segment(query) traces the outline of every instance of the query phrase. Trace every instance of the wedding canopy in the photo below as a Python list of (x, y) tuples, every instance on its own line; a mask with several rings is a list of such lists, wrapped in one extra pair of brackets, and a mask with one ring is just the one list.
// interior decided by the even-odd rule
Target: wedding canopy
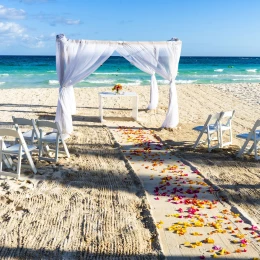
[(177, 39), (163, 42), (135, 42), (113, 41), (74, 40), (68, 39), (62, 34), (56, 36), (56, 67), (60, 86), (59, 91), (59, 96), (55, 121), (59, 123), (62, 133), (66, 135), (71, 134), (73, 130), (72, 119), (72, 115), (76, 113), (76, 106), (73, 85), (87, 77), (97, 69), (116, 51), (132, 64), (141, 70), (151, 75), (150, 102), (147, 109), (154, 109), (157, 107), (159, 95), (155, 73), (168, 80), (170, 85), (169, 104), (168, 110), (164, 121), (161, 127), (173, 127), (177, 126), (179, 119), (177, 97), (175, 82), (177, 74), (182, 42)]

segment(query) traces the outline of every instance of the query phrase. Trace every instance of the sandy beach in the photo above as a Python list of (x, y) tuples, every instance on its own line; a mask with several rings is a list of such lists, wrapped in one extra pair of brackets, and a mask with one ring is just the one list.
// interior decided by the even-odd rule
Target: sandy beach
[[(98, 115), (98, 92), (111, 90), (111, 88), (75, 88), (77, 107), (77, 114), (73, 116), (74, 132), (67, 142), (71, 155), (71, 159), (61, 158), (56, 165), (38, 161), (35, 155), (34, 159), (39, 173), (35, 176), (27, 171), (21, 180), (0, 178), (1, 224), (0, 243), (2, 248), (0, 254), (14, 260), (17, 254), (31, 260), (41, 256), (58, 259), (85, 259), (86, 256), (115, 258), (135, 256), (149, 259), (156, 258), (162, 254), (161, 248), (157, 238), (158, 234), (149, 210), (149, 206), (142, 185), (136, 175), (123, 158), (121, 151), (105, 124), (101, 124)], [(260, 84), (256, 83), (224, 85), (182, 84), (177, 86), (180, 122), (176, 129), (161, 129), (168, 105), (169, 86), (159, 86), (159, 104), (156, 110), (150, 111), (146, 110), (149, 100), (149, 86), (124, 87), (124, 91), (135, 91), (139, 97), (139, 116), (138, 123), (146, 129), (151, 129), (171, 149), (172, 153), (198, 169), (209, 181), (220, 189), (220, 196), (225, 196), (234, 207), (239, 207), (243, 213), (259, 225), (260, 221), (260, 162), (255, 161), (253, 155), (236, 158), (236, 154), (244, 141), (236, 138), (236, 134), (249, 131), (259, 117), (260, 99)], [(0, 89), (1, 127), (11, 127), (12, 116), (29, 118), (54, 120), (59, 89)], [(233, 124), (233, 146), (208, 153), (205, 145), (193, 151), (192, 147), (198, 135), (192, 128), (205, 122), (208, 114), (235, 109)], [(118, 121), (123, 127), (125, 121), (129, 121), (131, 99), (106, 99), (104, 114), (106, 121)]]

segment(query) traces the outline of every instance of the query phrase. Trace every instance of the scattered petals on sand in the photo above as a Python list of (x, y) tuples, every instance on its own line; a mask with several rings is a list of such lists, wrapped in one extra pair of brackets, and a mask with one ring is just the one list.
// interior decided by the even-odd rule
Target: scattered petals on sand
[[(138, 156), (144, 163), (141, 165), (145, 171), (153, 171), (153, 174), (149, 174), (151, 181), (156, 181), (153, 191), (154, 199), (160, 203), (168, 202), (172, 212), (164, 216), (168, 219), (172, 218), (174, 222), (168, 225), (165, 230), (169, 231), (190, 241), (193, 236), (201, 236), (201, 241), (195, 241), (185, 242), (183, 245), (197, 252), (200, 259), (204, 259), (207, 255), (214, 258), (220, 258), (224, 255), (247, 252), (246, 248), (249, 244), (248, 238), (249, 234), (256, 243), (260, 242), (260, 236), (254, 233), (258, 232), (258, 227), (254, 225), (248, 225), (241, 219), (239, 214), (219, 205), (225, 203), (226, 199), (223, 197), (216, 198), (215, 194), (219, 192), (218, 189), (207, 184), (199, 170), (192, 170), (179, 160), (173, 160), (171, 164), (165, 156), (170, 151), (157, 139), (154, 141), (152, 131), (140, 129), (136, 130), (123, 128), (121, 130), (127, 138), (128, 142), (135, 145), (137, 149), (132, 149), (130, 161), (135, 160), (134, 156)], [(213, 244), (220, 239), (214, 236), (226, 236), (223, 241), (230, 241), (230, 248), (228, 244), (214, 245), (212, 249), (208, 249), (209, 244)], [(207, 248), (206, 254), (201, 255), (198, 248)], [(158, 222), (156, 225), (158, 229), (162, 228), (162, 223)], [(247, 232), (243, 232), (240, 230), (246, 230)]]
[(222, 248), (220, 246), (216, 245), (212, 247), (214, 248), (212, 249), (217, 250), (221, 250)]
[(213, 244), (214, 243), (214, 239), (213, 239), (209, 237), (205, 239), (204, 242), (207, 243)]

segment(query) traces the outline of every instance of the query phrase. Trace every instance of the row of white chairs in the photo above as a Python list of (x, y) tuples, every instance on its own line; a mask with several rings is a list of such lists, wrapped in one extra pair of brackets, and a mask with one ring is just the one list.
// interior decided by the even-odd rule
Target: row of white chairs
[[(33, 172), (37, 174), (37, 170), (35, 166), (31, 156), (32, 152), (38, 152), (39, 160), (44, 160), (53, 162), (57, 162), (59, 153), (65, 153), (69, 159), (70, 155), (68, 149), (58, 124), (54, 122), (47, 121), (21, 118), (17, 118), (13, 117), (14, 129), (10, 129), (0, 128), (0, 175), (16, 177), (18, 178), (20, 177), (22, 157), (26, 157)], [(4, 141), (7, 137), (11, 137), (15, 138), (15, 144), (8, 147)], [(6, 168), (13, 169), (17, 169), (16, 173), (7, 171), (3, 171), (3, 164), (5, 164)], [(16, 166), (12, 159), (11, 155), (17, 156), (18, 161)], [(22, 133), (21, 129), (25, 126), (32, 128), (24, 133)], [(64, 152), (59, 150), (59, 144), (62, 144), (64, 148)], [(46, 133), (42, 130), (48, 128), (51, 128), (51, 132)], [(49, 146), (50, 144), (54, 145), (56, 149), (50, 149)], [(50, 156), (52, 152), (54, 152), (54, 158)], [(49, 156), (43, 156), (44, 152)]]
[[(232, 144), (232, 121), (235, 111), (235, 110), (231, 111), (222, 112), (210, 115), (209, 115), (204, 125), (202, 126), (197, 126), (192, 129), (198, 131), (199, 135), (194, 145), (194, 149), (201, 143), (207, 143), (209, 153), (213, 149), (218, 148), (222, 148)], [(255, 122), (255, 123), (250, 132), (239, 134), (235, 137), (240, 138), (246, 140), (236, 156), (241, 157), (245, 152), (249, 154), (254, 151), (254, 155), (256, 160), (260, 160), (260, 155), (258, 155), (258, 150), (260, 150), (260, 146), (257, 145), (260, 140), (260, 119)], [(227, 142), (224, 142), (223, 136), (225, 131), (228, 131), (228, 135), (229, 139)], [(203, 135), (204, 134), (208, 135), (205, 141), (200, 141)], [(250, 141), (254, 142), (248, 147)], [(216, 141), (213, 146), (212, 141)]]
[[(232, 144), (232, 119), (234, 115), (235, 111), (235, 110), (232, 111), (222, 112), (211, 115), (209, 115), (204, 125), (193, 128), (193, 130), (200, 132), (200, 133), (194, 145), (194, 149), (196, 148), (198, 144), (202, 142), (203, 143), (207, 142), (208, 146), (209, 153), (212, 149), (217, 148), (222, 148), (225, 146)], [(226, 131), (230, 132), (229, 133), (229, 140), (228, 142), (224, 142), (223, 136)], [(204, 141), (200, 141), (204, 133), (205, 134), (207, 135), (207, 139)], [(212, 141), (216, 141), (216, 145), (212, 145)]]

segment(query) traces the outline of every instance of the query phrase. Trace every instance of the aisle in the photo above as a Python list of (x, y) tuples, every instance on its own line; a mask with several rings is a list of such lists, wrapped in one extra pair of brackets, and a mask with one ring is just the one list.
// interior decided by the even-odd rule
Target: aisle
[(135, 122), (124, 122), (124, 126), (119, 126), (116, 122), (107, 121), (106, 124), (110, 129), (116, 140), (120, 145), (123, 153), (130, 163), (133, 169), (142, 182), (147, 195), (148, 200), (151, 206), (151, 211), (158, 230), (160, 240), (164, 253), (167, 258), (182, 260), (187, 259), (208, 259), (212, 258), (231, 259), (258, 259), (260, 250), (260, 234), (257, 226), (246, 224), (239, 215), (231, 211), (230, 205), (225, 202), (223, 198), (217, 198), (218, 191), (207, 184), (202, 175), (197, 171), (186, 165), (178, 158), (171, 154), (170, 150), (154, 135), (152, 130), (144, 130)]

